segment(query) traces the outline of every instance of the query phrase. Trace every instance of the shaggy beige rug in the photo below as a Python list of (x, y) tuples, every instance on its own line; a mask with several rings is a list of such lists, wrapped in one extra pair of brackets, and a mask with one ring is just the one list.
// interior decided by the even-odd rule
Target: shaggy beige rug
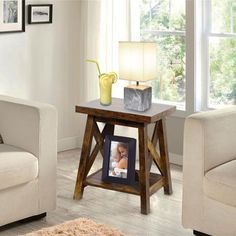
[(89, 219), (83, 218), (82, 218), (66, 222), (58, 225), (46, 228), (41, 229), (41, 230), (26, 234), (23, 236), (125, 236), (125, 234), (124, 234), (119, 231), (115, 229), (113, 229), (103, 224), (99, 224)]

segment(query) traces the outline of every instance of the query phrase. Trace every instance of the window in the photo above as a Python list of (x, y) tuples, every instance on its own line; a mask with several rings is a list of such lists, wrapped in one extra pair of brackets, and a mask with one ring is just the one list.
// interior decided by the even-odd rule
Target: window
[[(185, 115), (198, 110), (213, 108), (232, 104), (236, 104), (236, 0), (176, 0), (135, 0), (133, 1), (140, 4), (135, 8), (138, 13), (139, 21), (137, 31), (140, 37), (135, 39), (147, 41), (156, 41), (159, 50), (158, 55), (158, 75), (156, 80), (151, 82), (153, 89), (153, 96), (158, 102), (171, 103), (177, 105), (177, 110), (186, 110)], [(138, 24), (134, 24), (136, 28)]]
[(204, 2), (205, 6), (205, 20), (206, 38), (207, 50), (205, 55), (203, 54), (207, 59), (207, 67), (205, 75), (207, 79), (207, 107), (212, 108), (216, 108), (222, 105), (236, 104), (236, 4), (235, 0), (211, 0)]
[(153, 41), (157, 42), (158, 52), (158, 74), (157, 79), (151, 82), (154, 100), (165, 102), (174, 103), (181, 110), (185, 110), (185, 102), (186, 98), (185, 93), (186, 88), (185, 83), (186, 74), (185, 71), (185, 58), (186, 54), (185, 39), (185, 0), (139, 0), (140, 34), (140, 41)]

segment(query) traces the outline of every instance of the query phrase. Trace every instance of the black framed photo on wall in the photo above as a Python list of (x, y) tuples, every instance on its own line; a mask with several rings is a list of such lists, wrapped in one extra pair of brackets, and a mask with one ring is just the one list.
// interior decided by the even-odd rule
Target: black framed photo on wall
[(25, 30), (25, 0), (0, 0), (0, 33), (7, 33), (20, 32), (24, 32)]
[(104, 182), (119, 183), (132, 185), (135, 181), (135, 168), (136, 146), (136, 139), (125, 137), (109, 135), (105, 136), (104, 156), (102, 174), (102, 179)]
[(28, 5), (28, 23), (31, 24), (48, 24), (52, 23), (53, 7), (53, 5), (51, 4), (30, 4), (32, 5)]

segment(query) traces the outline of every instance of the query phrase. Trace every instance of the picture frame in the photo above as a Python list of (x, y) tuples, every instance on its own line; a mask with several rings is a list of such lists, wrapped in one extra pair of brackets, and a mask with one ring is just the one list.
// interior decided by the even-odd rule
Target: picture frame
[(52, 23), (53, 11), (53, 5), (51, 4), (32, 4), (28, 5), (28, 24), (50, 24)]
[(25, 0), (0, 0), (0, 33), (10, 33), (25, 32)]
[(110, 183), (119, 183), (123, 184), (132, 185), (135, 183), (135, 169), (136, 147), (136, 139), (125, 137), (120, 136), (106, 135), (105, 138), (104, 152), (104, 156), (102, 172), (102, 181)]

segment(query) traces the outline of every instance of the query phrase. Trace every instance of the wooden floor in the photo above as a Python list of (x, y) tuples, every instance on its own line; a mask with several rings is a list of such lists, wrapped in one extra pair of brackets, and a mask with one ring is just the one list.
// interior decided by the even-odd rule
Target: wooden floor
[[(73, 200), (73, 194), (76, 176), (80, 153), (79, 149), (59, 153), (58, 157), (57, 182), (57, 209), (53, 212), (48, 213), (46, 218), (36, 221), (24, 224), (16, 223), (0, 228), (0, 236), (14, 236), (23, 234), (46, 227), (54, 225), (69, 220), (81, 217), (87, 217), (99, 223), (103, 223), (119, 229), (125, 233), (130, 235), (143, 236), (179, 236), (192, 235), (192, 231), (184, 229), (181, 224), (181, 209), (182, 187), (182, 171), (180, 167), (176, 166), (171, 166), (172, 181), (173, 187), (173, 192), (172, 196), (164, 195), (163, 189), (151, 196), (151, 212), (148, 216), (140, 214), (140, 199), (138, 196), (90, 187), (85, 188), (83, 199), (79, 201)], [(102, 163), (101, 159), (97, 159), (92, 171), (101, 167)]]

